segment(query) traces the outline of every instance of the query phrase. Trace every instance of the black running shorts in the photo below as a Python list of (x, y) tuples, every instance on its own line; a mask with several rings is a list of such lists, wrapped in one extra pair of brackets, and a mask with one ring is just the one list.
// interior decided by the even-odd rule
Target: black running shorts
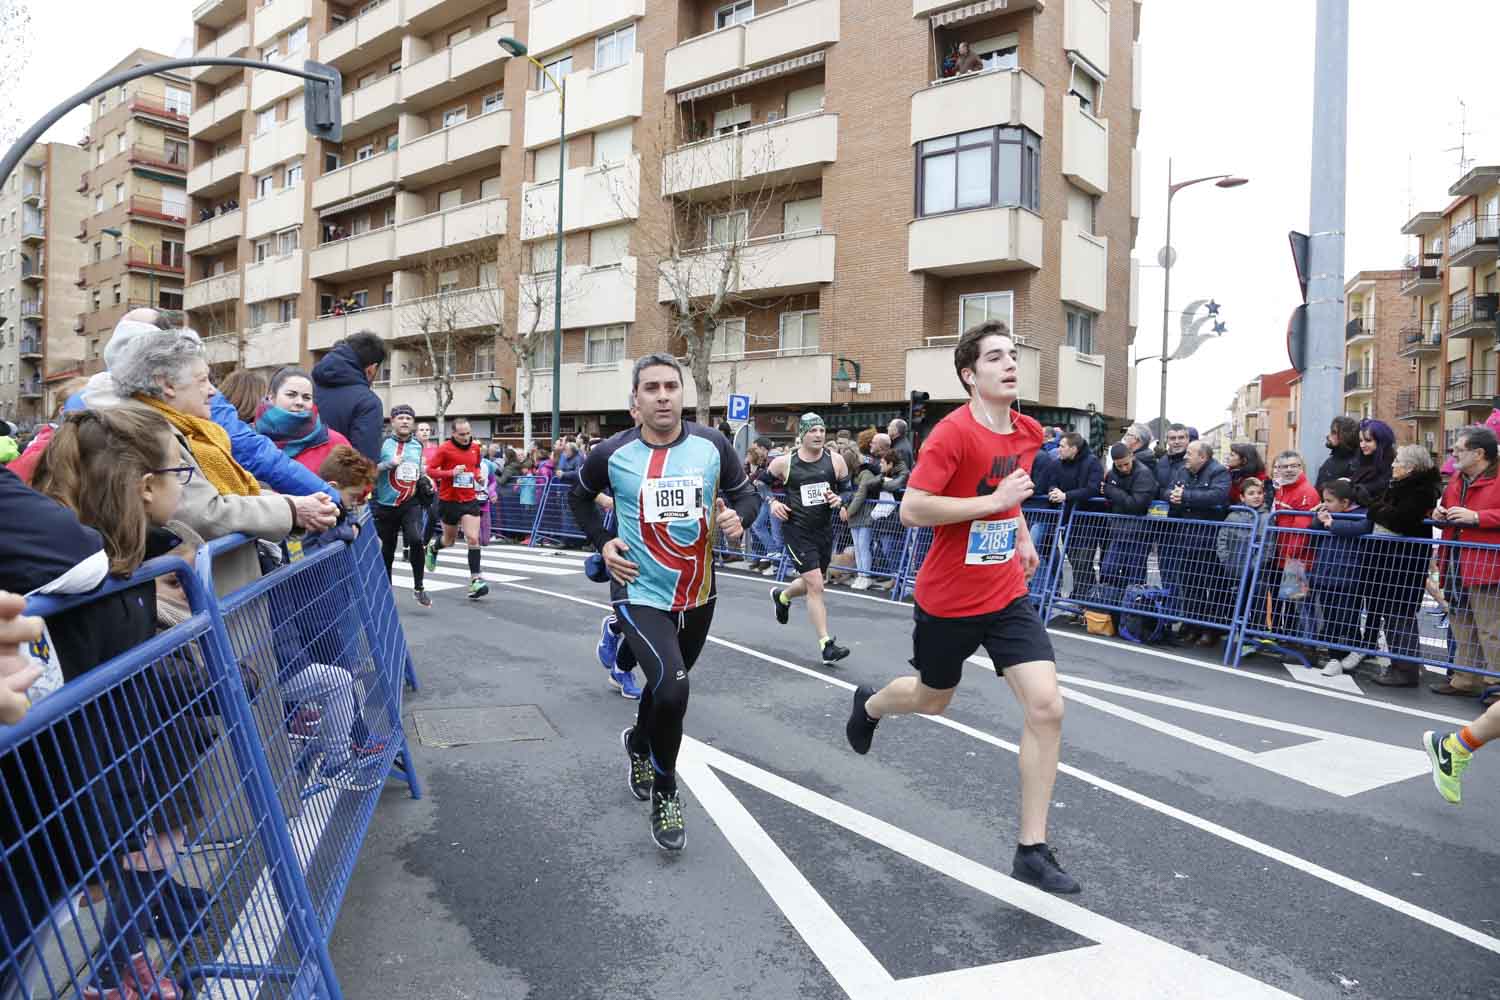
[(477, 517), (482, 516), (483, 504), (478, 501), (441, 501), (439, 505), (439, 512), (442, 523), (446, 525), (459, 525), (462, 517), (469, 516)]
[(833, 544), (832, 531), (820, 532), (810, 532), (798, 529), (789, 522), (783, 526), (783, 535), (785, 551), (792, 564), (793, 573), (800, 575), (816, 568), (826, 573), (831, 561)]
[(1009, 666), (1036, 661), (1056, 662), (1049, 635), (1027, 596), (1023, 595), (998, 611), (969, 617), (943, 618), (928, 614), (919, 606), (914, 607), (913, 656), (910, 662), (918, 670), (922, 683), (929, 688), (944, 690), (956, 687), (962, 677), (964, 662), (982, 646), (992, 661), (998, 676)]

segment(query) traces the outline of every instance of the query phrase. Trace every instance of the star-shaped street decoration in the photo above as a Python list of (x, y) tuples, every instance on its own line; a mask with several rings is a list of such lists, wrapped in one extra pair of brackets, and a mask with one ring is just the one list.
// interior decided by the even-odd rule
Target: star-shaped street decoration
[(1213, 325), (1213, 334), (1217, 335), (1221, 335), (1227, 332), (1227, 324), (1217, 321)]
[(1207, 313), (1211, 316), (1217, 316), (1221, 307), (1216, 301), (1210, 300), (1206, 305)]

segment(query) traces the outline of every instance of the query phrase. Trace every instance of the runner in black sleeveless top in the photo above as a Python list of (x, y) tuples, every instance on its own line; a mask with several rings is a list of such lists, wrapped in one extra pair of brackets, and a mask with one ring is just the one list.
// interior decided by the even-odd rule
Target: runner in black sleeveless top
[(787, 483), (786, 502), (772, 501), (772, 515), (784, 522), (785, 552), (799, 578), (786, 588), (773, 588), (771, 592), (776, 620), (782, 625), (788, 622), (790, 601), (797, 596), (807, 595), (809, 615), (818, 636), (821, 659), (827, 664), (848, 656), (849, 650), (838, 645), (828, 631), (826, 606), (823, 598), (824, 576), (831, 560), (833, 540), (832, 513), (840, 505), (839, 487), (848, 480), (849, 471), (841, 457), (825, 450), (826, 429), (821, 416), (807, 412), (799, 421), (799, 447), (771, 462), (769, 473)]

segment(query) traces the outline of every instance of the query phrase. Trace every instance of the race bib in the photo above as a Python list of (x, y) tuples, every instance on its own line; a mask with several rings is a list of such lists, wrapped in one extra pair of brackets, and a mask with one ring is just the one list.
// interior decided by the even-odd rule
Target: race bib
[(462, 489), (473, 488), (475, 480), (473, 474), (467, 471), (458, 471), (454, 473), (453, 482), (453, 487)]
[(1018, 518), (995, 520), (976, 520), (971, 522), (967, 543), (965, 563), (972, 565), (1002, 564), (1010, 561), (1015, 553)]
[(475, 487), (475, 501), (484, 502), (488, 500), (488, 495), (486, 490), (483, 486)]
[(809, 507), (827, 504), (827, 494), (829, 487), (827, 482), (819, 481), (819, 482), (803, 484), (800, 492), (801, 506)]
[(404, 483), (414, 482), (419, 476), (419, 469), (417, 463), (409, 461), (404, 461), (397, 466), (396, 473), (396, 477), (397, 481)]
[(656, 524), (695, 520), (701, 517), (703, 491), (701, 478), (692, 476), (645, 478), (641, 491), (641, 511), (645, 522)]
[(64, 680), (61, 667), (50, 638), (50, 634), (44, 624), (41, 638), (34, 642), (22, 643), (19, 648), (24, 667), (39, 667), (43, 673), (25, 694), (34, 705), (63, 686)]

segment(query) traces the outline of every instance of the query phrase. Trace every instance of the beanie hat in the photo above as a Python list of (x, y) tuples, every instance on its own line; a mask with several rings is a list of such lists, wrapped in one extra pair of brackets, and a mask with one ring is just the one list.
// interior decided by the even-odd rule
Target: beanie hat
[(815, 427), (827, 429), (825, 423), (821, 416), (814, 412), (806, 412), (799, 419), (797, 433), (799, 438)]
[(413, 407), (408, 404), (403, 403), (395, 405), (389, 413), (391, 418), (404, 414), (410, 416), (415, 419), (416, 415)]
[(106, 369), (111, 369), (122, 355), (125, 348), (132, 340), (143, 334), (154, 334), (162, 332), (155, 324), (134, 320), (121, 320), (115, 327), (103, 350), (103, 358)]

